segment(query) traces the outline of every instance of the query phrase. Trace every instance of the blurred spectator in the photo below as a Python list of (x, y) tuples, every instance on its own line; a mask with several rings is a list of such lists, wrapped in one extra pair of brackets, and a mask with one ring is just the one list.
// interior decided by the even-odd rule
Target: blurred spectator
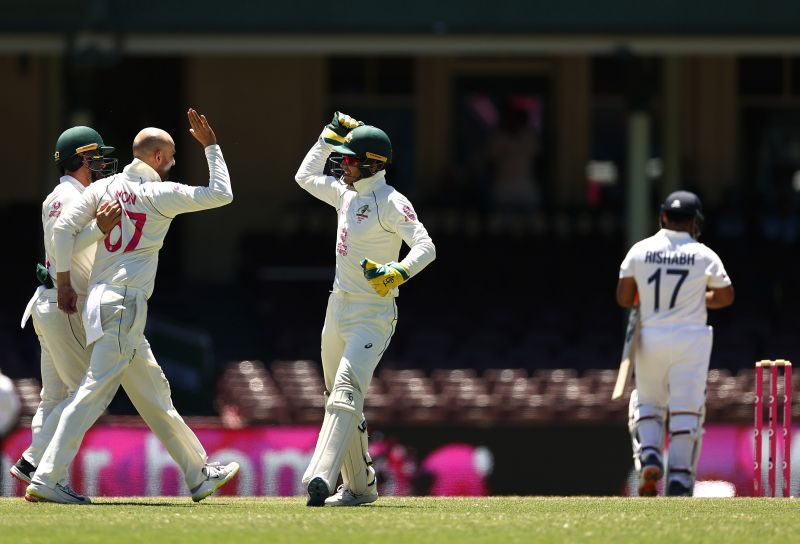
[(489, 138), (487, 151), (491, 169), (491, 190), (493, 211), (529, 212), (538, 209), (540, 202), (540, 196), (534, 172), (535, 161), (539, 151), (539, 136), (530, 122), (529, 112), (519, 107), (509, 107), (506, 111), (499, 127)]

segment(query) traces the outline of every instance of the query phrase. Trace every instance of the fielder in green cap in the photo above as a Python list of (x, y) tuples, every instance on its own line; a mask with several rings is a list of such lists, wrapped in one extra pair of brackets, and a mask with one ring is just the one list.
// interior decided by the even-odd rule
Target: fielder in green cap
[(92, 174), (92, 181), (115, 174), (119, 159), (108, 157), (116, 148), (110, 146), (106, 146), (100, 134), (92, 128), (87, 126), (75, 126), (64, 131), (57, 140), (54, 155), (54, 161), (63, 173), (75, 172), (85, 165)]
[[(107, 157), (115, 148), (106, 146), (98, 131), (86, 126), (75, 126), (64, 131), (55, 143), (54, 161), (61, 174), (59, 182), (42, 203), (42, 219), (45, 262), (37, 265), (37, 276), (41, 284), (36, 290), (26, 308), (21, 323), (23, 329), (31, 316), (41, 349), (40, 363), (42, 384), (41, 399), (31, 423), (32, 443), (10, 469), (11, 475), (25, 483), (29, 483), (47, 445), (51, 439), (59, 416), (66, 400), (85, 376), (89, 353), (81, 336), (82, 327), (79, 316), (70, 316), (56, 308), (57, 293), (54, 285), (56, 264), (53, 228), (62, 213), (80, 199), (85, 189), (98, 179), (115, 172), (118, 159)], [(96, 218), (78, 236), (72, 258), (72, 267), (76, 272), (75, 290), (84, 301), (86, 296), (97, 243), (120, 221), (121, 209), (118, 203), (105, 203), (97, 209)], [(82, 497), (65, 483), (61, 486), (66, 497)], [(44, 424), (52, 416), (50, 427)]]

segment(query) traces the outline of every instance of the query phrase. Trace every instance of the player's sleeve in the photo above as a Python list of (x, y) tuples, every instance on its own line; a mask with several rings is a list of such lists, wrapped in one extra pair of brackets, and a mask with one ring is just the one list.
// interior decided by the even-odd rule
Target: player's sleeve
[(97, 225), (96, 220), (93, 220), (81, 230), (75, 238), (75, 242), (73, 250), (75, 252), (79, 252), (95, 244), (99, 241), (102, 240), (105, 235)]
[(79, 233), (95, 218), (100, 199), (100, 194), (98, 190), (99, 185), (92, 185), (84, 191), (79, 199), (72, 205), (68, 207), (63, 211), (53, 227), (53, 239), (55, 248), (56, 272), (65, 272), (70, 270), (73, 252), (76, 246), (76, 239)]
[[(75, 237), (75, 243), (73, 249), (74, 252), (79, 252), (95, 244), (105, 236), (97, 225), (96, 218), (96, 210), (94, 217)], [(69, 209), (76, 201), (80, 199), (82, 193), (78, 193), (70, 191), (63, 195), (62, 200), (65, 209)], [(49, 233), (46, 226), (46, 235), (53, 238), (53, 227), (56, 221), (52, 221), (49, 226), (50, 228)]]
[(209, 181), (207, 186), (193, 186), (172, 182), (151, 183), (147, 185), (143, 192), (144, 199), (159, 213), (167, 217), (173, 217), (179, 214), (199, 211), (216, 208), (229, 204), (233, 199), (230, 175), (219, 145), (214, 144), (206, 147), (205, 151), (209, 170)]
[(409, 247), (409, 251), (401, 262), (409, 271), (412, 277), (436, 259), (436, 249), (426, 229), (416, 214), (409, 200), (400, 193), (394, 192), (389, 198), (384, 215), (387, 227), (398, 234)]
[(309, 151), (303, 160), (295, 176), (296, 182), (310, 194), (334, 207), (338, 207), (339, 200), (346, 187), (335, 178), (324, 174), (324, 167), (333, 147), (320, 138)]
[(709, 256), (707, 266), (705, 270), (705, 274), (707, 278), (707, 285), (711, 288), (723, 288), (732, 285), (731, 279), (728, 275), (720, 258), (714, 251), (707, 247), (707, 249)]
[(626, 256), (623, 260), (620, 266), (619, 274), (619, 278), (635, 277), (635, 262), (636, 246), (633, 246), (628, 252)]

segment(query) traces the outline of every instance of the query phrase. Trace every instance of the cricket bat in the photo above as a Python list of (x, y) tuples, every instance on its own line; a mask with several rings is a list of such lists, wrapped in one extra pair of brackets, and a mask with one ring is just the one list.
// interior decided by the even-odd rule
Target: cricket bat
[(612, 394), (611, 399), (616, 400), (622, 398), (627, 384), (631, 379), (633, 374), (636, 351), (639, 341), (640, 326), (639, 311), (639, 307), (637, 305), (630, 310), (625, 336), (621, 360), (617, 378)]

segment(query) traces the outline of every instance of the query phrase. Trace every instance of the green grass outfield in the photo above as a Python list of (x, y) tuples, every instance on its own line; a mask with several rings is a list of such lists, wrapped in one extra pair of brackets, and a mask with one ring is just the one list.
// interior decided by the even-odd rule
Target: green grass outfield
[(178, 543), (256, 543), (371, 544), (579, 542), (616, 543), (745, 543), (790, 542), (800, 534), (800, 503), (795, 499), (738, 499), (550, 497), (421, 498), (381, 498), (375, 505), (350, 508), (307, 508), (302, 498), (244, 498), (212, 497), (197, 505), (182, 497), (134, 497), (130, 498), (97, 498), (92, 506), (72, 506), (28, 503), (20, 498), (0, 498), (0, 542), (21, 544), (29, 542), (103, 544), (130, 542), (153, 544)]

